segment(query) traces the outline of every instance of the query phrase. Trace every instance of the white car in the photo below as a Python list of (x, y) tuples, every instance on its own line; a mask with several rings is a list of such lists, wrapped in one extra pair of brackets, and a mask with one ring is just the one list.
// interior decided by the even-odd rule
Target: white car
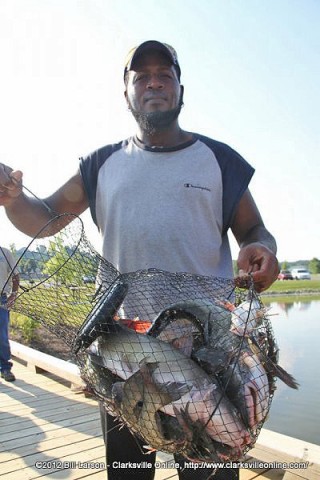
[(307, 270), (303, 268), (296, 268), (298, 269), (293, 269), (291, 270), (292, 276), (294, 279), (299, 280), (310, 280), (311, 278), (310, 272)]

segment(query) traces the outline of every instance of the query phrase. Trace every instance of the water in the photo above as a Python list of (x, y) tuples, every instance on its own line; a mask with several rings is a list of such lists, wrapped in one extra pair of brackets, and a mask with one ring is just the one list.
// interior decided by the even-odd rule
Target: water
[(320, 299), (307, 301), (298, 301), (287, 303), (270, 303), (271, 313), (275, 315), (271, 317), (275, 337), (280, 348), (280, 357), (279, 364), (295, 377), (300, 385), (299, 390), (294, 390), (288, 387), (281, 381), (277, 379), (277, 389), (275, 393), (268, 419), (263, 426), (267, 429), (320, 445), (320, 377), (319, 373), (320, 365)]

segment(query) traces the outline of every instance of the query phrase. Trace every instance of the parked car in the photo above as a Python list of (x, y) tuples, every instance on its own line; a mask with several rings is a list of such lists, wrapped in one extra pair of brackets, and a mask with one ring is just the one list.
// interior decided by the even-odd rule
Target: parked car
[(288, 270), (281, 270), (279, 274), (278, 275), (278, 279), (281, 280), (293, 280), (293, 277), (290, 271)]
[(311, 276), (310, 272), (306, 269), (302, 268), (296, 268), (298, 269), (293, 269), (292, 268), (291, 273), (294, 279), (299, 280), (311, 280)]

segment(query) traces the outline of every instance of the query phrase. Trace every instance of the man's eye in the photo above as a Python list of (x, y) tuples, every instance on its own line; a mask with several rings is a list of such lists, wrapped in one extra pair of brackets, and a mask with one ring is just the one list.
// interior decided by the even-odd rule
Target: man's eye
[(147, 75), (145, 74), (140, 74), (136, 75), (135, 79), (136, 83), (138, 81), (142, 81), (146, 79), (147, 77)]

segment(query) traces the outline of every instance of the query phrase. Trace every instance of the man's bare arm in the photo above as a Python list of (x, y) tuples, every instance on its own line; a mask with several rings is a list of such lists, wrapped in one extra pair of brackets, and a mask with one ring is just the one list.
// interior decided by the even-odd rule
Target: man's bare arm
[[(53, 194), (42, 201), (25, 194), (22, 189), (22, 173), (19, 171), (13, 171), (11, 168), (1, 164), (0, 167), (0, 205), (4, 206), (8, 217), (15, 227), (24, 233), (30, 236), (36, 235), (48, 222), (55, 214), (70, 213), (79, 215), (85, 211), (88, 206), (88, 202), (79, 171), (72, 177), (61, 187)], [(65, 217), (64, 223), (55, 223), (50, 233), (51, 235), (55, 233), (68, 223), (72, 217)], [(45, 204), (50, 208), (46, 208)]]
[(267, 289), (276, 279), (278, 274), (279, 268), (276, 256), (277, 247), (275, 239), (267, 229), (264, 224), (258, 209), (248, 189), (240, 201), (232, 226), (233, 233), (240, 247), (238, 259), (239, 274), (246, 274), (251, 273), (257, 290), (260, 291)]

